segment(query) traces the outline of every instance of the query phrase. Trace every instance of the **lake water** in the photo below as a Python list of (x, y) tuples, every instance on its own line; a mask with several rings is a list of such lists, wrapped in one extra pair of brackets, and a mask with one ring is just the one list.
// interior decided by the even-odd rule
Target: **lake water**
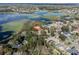
[(12, 35), (13, 31), (7, 31), (5, 32), (0, 32), (0, 41), (1, 41), (8, 38)]
[(63, 16), (63, 14), (61, 13), (57, 13), (44, 11), (37, 11), (32, 14), (24, 14), (26, 13), (22, 14), (14, 13), (13, 14), (9, 13), (5, 14), (7, 13), (3, 14), (0, 14), (0, 24), (4, 24), (9, 22), (18, 20), (27, 19), (34, 20), (35, 19), (37, 21), (43, 21), (41, 20), (45, 21), (49, 21), (49, 18), (48, 20), (44, 18), (40, 17), (44, 15), (45, 17), (45, 15), (48, 16)]

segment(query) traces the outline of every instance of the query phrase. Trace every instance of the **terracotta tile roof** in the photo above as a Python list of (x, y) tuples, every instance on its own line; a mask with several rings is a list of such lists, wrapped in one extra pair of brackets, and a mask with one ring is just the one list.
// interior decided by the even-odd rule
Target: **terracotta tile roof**
[(40, 26), (34, 26), (33, 29), (38, 31), (42, 29)]

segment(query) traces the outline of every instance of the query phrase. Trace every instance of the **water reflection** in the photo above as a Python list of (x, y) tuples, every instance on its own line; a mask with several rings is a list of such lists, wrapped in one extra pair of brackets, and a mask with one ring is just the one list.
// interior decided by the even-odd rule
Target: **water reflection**
[(1, 25), (0, 27), (0, 31), (4, 30), (3, 29)]
[(4, 27), (0, 26), (0, 41), (5, 40), (11, 36), (14, 32), (15, 31), (4, 31), (3, 33), (3, 28)]

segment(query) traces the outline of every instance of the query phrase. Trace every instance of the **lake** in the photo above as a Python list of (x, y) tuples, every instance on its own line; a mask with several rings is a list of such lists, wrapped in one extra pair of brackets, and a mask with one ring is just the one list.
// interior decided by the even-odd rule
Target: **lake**
[(13, 33), (13, 31), (7, 31), (5, 32), (0, 32), (0, 41), (1, 41), (10, 37)]
[(3, 14), (0, 14), (0, 24), (4, 24), (10, 22), (18, 20), (28, 19), (33, 20), (35, 19), (35, 21), (43, 21), (41, 20), (45, 21), (49, 21), (49, 19), (43, 18), (42, 19), (43, 14), (45, 17), (45, 15), (48, 16), (63, 16), (63, 14), (61, 13), (57, 13), (44, 11), (37, 11), (31, 14), (27, 14), (23, 13), (25, 14), (21, 13), (23, 14), (15, 13), (12, 14), (10, 13), (5, 14), (7, 13)]

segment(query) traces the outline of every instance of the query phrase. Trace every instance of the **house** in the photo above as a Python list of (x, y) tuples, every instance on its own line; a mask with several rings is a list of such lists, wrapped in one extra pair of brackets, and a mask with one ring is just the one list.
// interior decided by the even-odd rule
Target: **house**
[(34, 26), (33, 29), (37, 31), (39, 31), (43, 29), (41, 27), (37, 25), (38, 26)]
[(38, 25), (34, 26), (33, 28), (37, 33), (35, 34), (40, 35), (41, 35), (41, 32), (42, 28)]
[(79, 25), (76, 25), (73, 31), (71, 32), (74, 33), (79, 33)]
[(33, 27), (34, 31), (38, 33), (35, 34), (39, 35), (43, 35), (45, 32), (46, 34), (44, 34), (50, 36), (48, 35), (50, 35), (49, 30), (49, 28), (48, 27), (36, 25), (36, 26)]
[(79, 51), (77, 51), (75, 47), (71, 47), (73, 48), (68, 49), (68, 52), (72, 54), (70, 55), (79, 55)]

